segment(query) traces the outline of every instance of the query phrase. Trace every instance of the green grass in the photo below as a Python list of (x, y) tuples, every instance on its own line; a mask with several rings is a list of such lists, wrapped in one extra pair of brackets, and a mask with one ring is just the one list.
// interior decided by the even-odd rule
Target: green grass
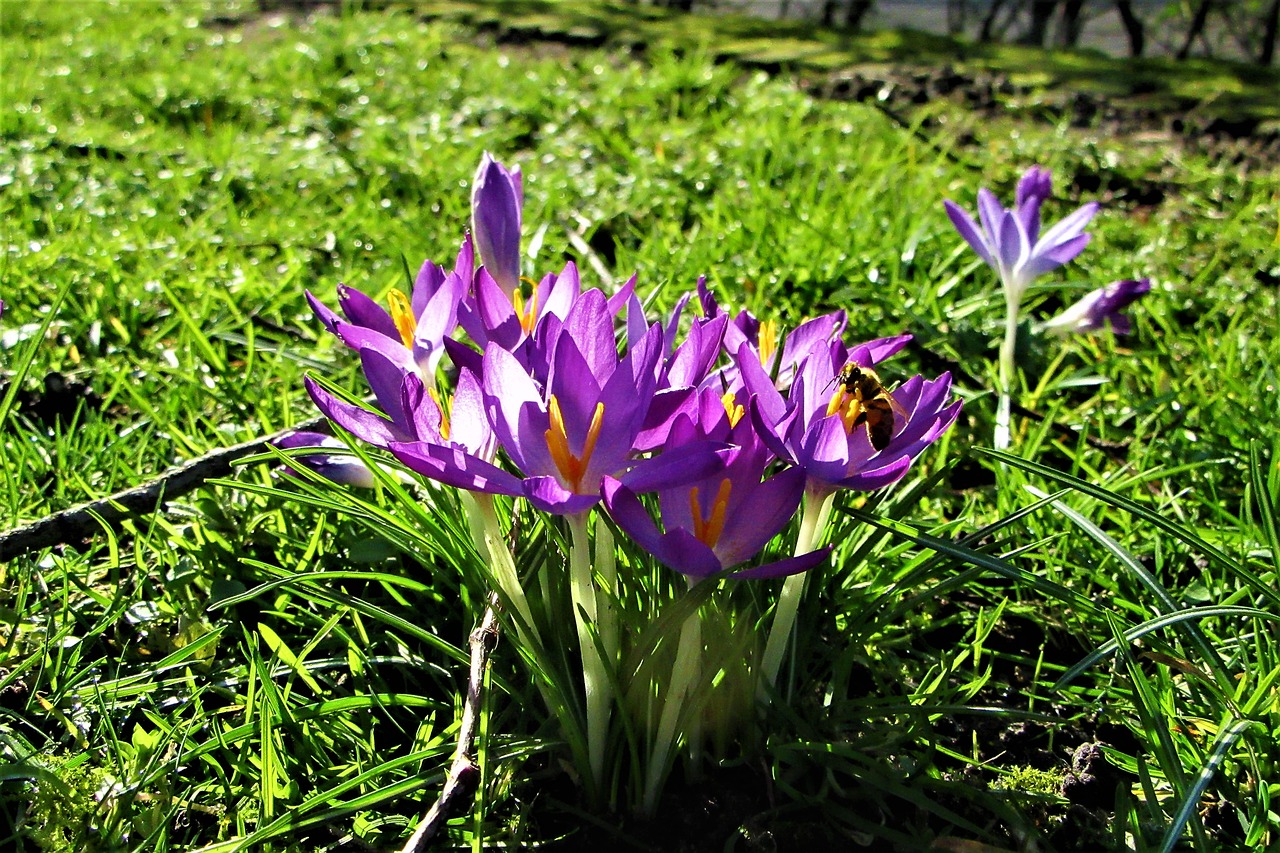
[[(470, 175), (483, 149), (524, 167), (526, 241), (542, 233), (533, 269), (559, 268), (581, 234), (614, 284), (637, 270), (642, 294), (667, 307), (704, 273), (725, 302), (788, 322), (844, 306), (858, 338), (907, 332), (972, 375), (960, 424), (874, 512), (904, 520), (871, 524), (856, 500), (838, 515), (834, 564), (805, 600), (800, 646), (762, 759), (776, 798), (746, 830), (790, 838), (884, 837), (908, 849), (948, 835), (1011, 847), (1036, 834), (1060, 849), (1106, 843), (1158, 850), (1167, 830), (1202, 849), (1257, 849), (1277, 841), (1277, 573), (1280, 440), (1275, 434), (1280, 336), (1280, 171), (1273, 165), (1015, 117), (979, 119), (938, 103), (913, 114), (930, 129), (915, 135), (868, 106), (810, 99), (793, 81), (714, 61), (762, 34), (734, 21), (696, 22), (698, 39), (659, 41), (639, 60), (618, 51), (491, 45), (456, 3), (429, 20), (400, 8), (269, 23), (245, 4), (1, 5), (0, 215), (4, 224), (0, 375), (32, 394), (52, 372), (90, 386), (95, 400), (47, 423), (20, 404), (0, 421), (0, 528), (147, 481), (168, 466), (311, 417), (301, 375), (311, 369), (354, 388), (354, 364), (313, 322), (302, 289), (329, 299), (340, 280), (379, 295), (402, 281), (404, 262), (448, 258), (466, 221)], [(262, 494), (272, 475), (258, 464), (111, 534), (0, 565), (0, 751), (8, 833), (24, 850), (184, 850), (257, 833), (263, 850), (335, 849), (348, 835), (391, 848), (441, 785), (465, 680), (465, 643), (484, 599), (467, 533), (432, 515)], [(942, 197), (970, 206), (979, 183), (1009, 197), (1019, 171), (1037, 161), (1056, 169), (1053, 211), (1145, 181), (1167, 188), (1158, 204), (1108, 204), (1083, 258), (1030, 297), (1040, 319), (1085, 289), (1123, 277), (1152, 276), (1156, 290), (1135, 309), (1136, 334), (1030, 345), (1021, 400), (1071, 431), (1019, 421), (1014, 448), (1027, 465), (976, 452), (990, 441), (1000, 302), (990, 279), (947, 225)], [(500, 645), (488, 715), (484, 804), (450, 827), (455, 843), (548, 840), (578, 824), (541, 700)], [(1045, 780), (1070, 770), (1073, 747), (1096, 736), (1105, 746), (1103, 803), (1073, 814)], [(892, 362), (893, 378), (940, 369), (916, 350)], [(524, 4), (489, 16), (542, 14), (544, 27), (587, 23)], [(546, 561), (559, 560), (546, 530), (526, 533)], [(990, 470), (994, 485), (967, 486), (954, 469)], [(786, 31), (759, 49), (802, 49)], [(1208, 71), (1189, 69), (1176, 85), (1206, 83)], [(1116, 454), (1093, 448), (1085, 436), (1124, 444)], [(1094, 665), (1063, 678), (1095, 649)], [(1097, 194), (1070, 189), (1094, 176)]]

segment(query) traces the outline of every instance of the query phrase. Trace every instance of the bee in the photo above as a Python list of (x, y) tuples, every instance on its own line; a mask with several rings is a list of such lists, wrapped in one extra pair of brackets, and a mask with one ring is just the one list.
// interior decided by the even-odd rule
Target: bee
[(842, 367), (828, 386), (840, 384), (846, 394), (853, 398), (858, 407), (858, 412), (853, 421), (855, 427), (865, 423), (870, 443), (877, 451), (885, 449), (891, 441), (895, 420), (895, 414), (907, 418), (907, 413), (884, 386), (878, 374), (872, 368), (850, 363)]

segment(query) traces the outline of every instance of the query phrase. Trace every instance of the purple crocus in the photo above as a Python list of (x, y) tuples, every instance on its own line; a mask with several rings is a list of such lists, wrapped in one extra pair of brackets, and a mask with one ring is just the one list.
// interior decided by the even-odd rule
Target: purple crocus
[[(335, 484), (372, 488), (376, 481), (372, 471), (356, 457), (349, 455), (316, 452), (289, 454), (294, 464), (309, 469)], [(282, 450), (296, 450), (313, 449), (317, 451), (327, 448), (346, 450), (346, 445), (338, 439), (322, 433), (307, 431), (296, 431), (274, 442), (275, 447)], [(282, 472), (295, 477), (299, 474), (293, 467), (283, 467)]]
[(650, 491), (674, 479), (702, 476), (722, 464), (711, 448), (688, 445), (637, 463), (637, 439), (655, 391), (657, 362), (661, 354), (661, 328), (656, 325), (621, 358), (617, 354), (610, 303), (601, 291), (592, 288), (575, 301), (564, 319), (535, 342), (550, 354), (539, 353), (530, 361), (547, 365), (546, 382), (538, 380), (517, 356), (491, 342), (484, 351), (482, 365), (484, 406), (499, 445), (523, 476), (517, 476), (457, 449), (443, 449), (431, 442), (391, 443), (390, 448), (403, 462), (416, 471), (462, 488), (523, 496), (539, 509), (565, 516), (585, 512), (599, 501), (602, 477), (624, 475), (629, 485), (638, 491)]
[(920, 452), (944, 433), (957, 418), (961, 403), (951, 401), (951, 380), (948, 373), (930, 381), (916, 374), (891, 392), (894, 409), (892, 435), (885, 447), (876, 450), (861, 417), (865, 407), (849, 396), (837, 376), (849, 363), (868, 368), (897, 352), (911, 339), (907, 335), (870, 341), (849, 351), (838, 342), (810, 356), (801, 366), (785, 400), (752, 355), (744, 349), (737, 360), (748, 390), (753, 394), (752, 417), (763, 440), (781, 458), (805, 471), (808, 491), (823, 494), (842, 488), (873, 491), (901, 479)]
[(472, 230), (481, 261), (492, 278), (511, 300), (519, 289), (520, 277), (520, 243), (523, 196), (522, 177), (519, 166), (509, 170), (485, 151), (473, 181), (472, 204)]
[(353, 350), (372, 348), (394, 361), (415, 368), (428, 386), (434, 387), (436, 370), (445, 351), (444, 341), (458, 326), (460, 311), (465, 310), (464, 301), (468, 300), (473, 280), (474, 252), (469, 237), (464, 239), (452, 272), (428, 260), (421, 267), (409, 297), (395, 289), (388, 294), (388, 308), (384, 308), (360, 290), (344, 284), (338, 285), (338, 300), (342, 315), (333, 312), (308, 290), (306, 297), (314, 312), (323, 325)]
[[(724, 333), (723, 349), (735, 362), (722, 369), (719, 377), (726, 388), (735, 389), (742, 386), (736, 369), (736, 360), (743, 345), (748, 346), (767, 373), (774, 377), (775, 385), (784, 392), (793, 380), (797, 366), (815, 352), (828, 347), (839, 338), (846, 324), (847, 318), (844, 311), (837, 311), (804, 322), (787, 334), (779, 348), (777, 323), (771, 320), (760, 321), (747, 310), (741, 310), (729, 323)], [(697, 293), (704, 315), (709, 318), (729, 317), (706, 285), (704, 276), (697, 283)]]
[(1087, 203), (1041, 234), (1040, 207), (1051, 191), (1051, 173), (1046, 169), (1032, 166), (1019, 181), (1014, 209), (1006, 209), (988, 189), (978, 189), (978, 222), (951, 200), (943, 201), (947, 213), (958, 232), (986, 263), (997, 271), (1011, 309), (1015, 312), (1027, 287), (1033, 279), (1075, 258), (1086, 246), (1091, 236), (1083, 231), (1098, 209), (1097, 203)]
[[(669, 438), (673, 446), (717, 439), (730, 444), (724, 469), (710, 476), (658, 490), (660, 530), (632, 488), (614, 477), (604, 477), (603, 494), (607, 510), (621, 529), (664, 564), (696, 581), (751, 560), (792, 518), (801, 501), (805, 486), (805, 473), (795, 467), (761, 480), (774, 456), (729, 395), (722, 399), (713, 389), (699, 391), (695, 416), (681, 415), (672, 426)], [(763, 578), (780, 577), (806, 571), (825, 560), (830, 549), (819, 550), (734, 573), (733, 578)]]
[(1122, 311), (1151, 290), (1150, 279), (1138, 280), (1121, 280), (1090, 292), (1056, 316), (1037, 327), (1039, 331), (1046, 331), (1058, 334), (1087, 333), (1109, 326), (1117, 334), (1129, 334), (1132, 330), (1132, 322)]

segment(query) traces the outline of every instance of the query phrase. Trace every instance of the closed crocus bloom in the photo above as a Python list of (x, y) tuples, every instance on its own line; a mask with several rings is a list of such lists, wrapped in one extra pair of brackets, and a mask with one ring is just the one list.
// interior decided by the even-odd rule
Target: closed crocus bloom
[(1060, 334), (1086, 333), (1096, 331), (1108, 326), (1117, 334), (1129, 334), (1132, 330), (1132, 324), (1129, 318), (1122, 313), (1125, 308), (1150, 291), (1151, 287), (1149, 279), (1122, 280), (1092, 291), (1058, 315), (1037, 327), (1038, 331)]
[(523, 194), (521, 173), (519, 167), (509, 170), (485, 151), (473, 182), (472, 202), (472, 231), (481, 262), (495, 281), (510, 299), (519, 289), (520, 275), (520, 243)]
[[(356, 457), (346, 454), (317, 452), (290, 454), (294, 464), (308, 469), (336, 484), (370, 488), (375, 484), (375, 478), (371, 470)], [(346, 450), (346, 446), (340, 440), (322, 433), (307, 431), (297, 431), (275, 442), (274, 446), (281, 450), (293, 450), (312, 449), (319, 451), (326, 448)], [(285, 466), (284, 473), (297, 477), (297, 470)]]

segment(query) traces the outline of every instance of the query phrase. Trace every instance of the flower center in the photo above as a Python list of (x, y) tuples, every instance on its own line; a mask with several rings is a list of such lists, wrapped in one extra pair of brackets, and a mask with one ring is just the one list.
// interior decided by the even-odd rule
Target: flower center
[(388, 296), (391, 317), (405, 347), (412, 350), (413, 346), (415, 326), (410, 300), (406, 295), (397, 290), (392, 290)]
[(538, 319), (538, 292), (535, 285), (531, 291), (528, 304), (525, 306), (525, 299), (519, 287), (515, 290), (512, 296), (513, 307), (518, 318), (522, 329), (526, 336), (531, 335)]
[(699, 490), (696, 486), (691, 488), (689, 497), (695, 537), (710, 548), (714, 549), (723, 531), (727, 515), (727, 507), (732, 485), (729, 478), (722, 479), (708, 514), (704, 516), (699, 498)]
[(451, 422), (451, 411), (453, 399), (451, 395), (442, 396), (435, 387), (428, 389), (429, 395), (436, 405), (440, 414), (439, 432), (442, 439), (446, 441), (450, 440)]
[(762, 365), (768, 366), (777, 352), (778, 334), (777, 320), (770, 319), (760, 322), (758, 337), (758, 351)]
[(597, 403), (588, 431), (587, 437), (581, 454), (576, 456), (570, 449), (562, 412), (555, 394), (550, 397), (549, 406), (550, 427), (545, 434), (548, 449), (564, 482), (575, 492), (581, 492), (582, 486), (581, 481), (588, 466), (601, 430), (605, 405), (602, 401)]
[(735, 402), (736, 398), (734, 392), (726, 392), (721, 398), (721, 402), (725, 409), (729, 420), (729, 424), (731, 428), (736, 426), (743, 416), (745, 412), (744, 406)]
[(859, 393), (851, 395), (847, 393), (842, 384), (831, 397), (826, 412), (827, 416), (836, 415), (840, 417), (846, 433), (851, 433), (864, 409)]

